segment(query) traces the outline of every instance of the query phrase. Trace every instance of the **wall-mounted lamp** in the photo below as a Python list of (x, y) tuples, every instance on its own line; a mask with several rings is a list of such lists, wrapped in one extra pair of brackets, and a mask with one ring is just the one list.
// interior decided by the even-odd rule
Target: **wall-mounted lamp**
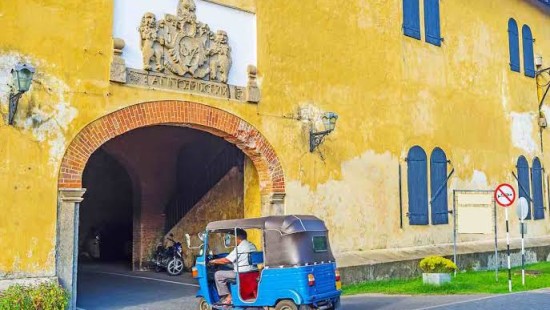
[(317, 146), (323, 142), (324, 137), (331, 133), (335, 128), (336, 122), (338, 118), (337, 114), (333, 112), (325, 112), (322, 117), (322, 122), (324, 127), (324, 131), (315, 131), (313, 124), (310, 130), (310, 152), (313, 152)]
[(23, 93), (29, 90), (35, 70), (31, 65), (27, 64), (18, 64), (11, 71), (13, 77), (14, 87), (9, 97), (9, 107), (8, 124), (12, 125), (13, 123), (14, 117), (17, 110), (19, 100)]

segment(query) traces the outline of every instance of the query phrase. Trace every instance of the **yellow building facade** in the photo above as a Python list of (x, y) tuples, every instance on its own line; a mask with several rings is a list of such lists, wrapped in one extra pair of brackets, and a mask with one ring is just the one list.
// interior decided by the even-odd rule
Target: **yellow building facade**
[[(325, 221), (330, 231), (331, 245), (337, 257), (362, 256), (378, 251), (453, 243), (453, 214), (449, 215), (446, 224), (434, 225), (430, 206), (425, 206), (427, 225), (411, 223), (410, 194), (410, 148), (420, 146), (427, 155), (427, 171), (432, 150), (438, 146), (450, 161), (445, 174), (454, 171), (445, 184), (446, 210), (452, 210), (454, 190), (493, 190), (500, 183), (509, 182), (520, 192), (512, 172), (517, 175), (518, 158), (523, 155), (532, 169), (534, 158), (539, 158), (543, 167), (550, 165), (550, 135), (540, 123), (548, 113), (550, 98), (542, 102), (550, 76), (544, 68), (550, 67), (550, 7), (542, 1), (444, 1), (439, 4), (441, 46), (426, 42), (425, 1), (419, 1), (419, 40), (404, 34), (404, 2), (399, 0), (383, 1), (282, 1), (228, 0), (208, 1), (208, 5), (252, 15), (256, 44), (254, 69), (236, 65), (239, 56), (233, 47), (233, 71), (242, 73), (246, 80), (220, 95), (212, 90), (224, 82), (185, 87), (161, 77), (154, 82), (148, 74), (143, 85), (113, 77), (113, 68), (128, 52), (121, 44), (119, 54), (113, 54), (113, 28), (127, 21), (137, 34), (140, 20), (117, 20), (117, 1), (34, 0), (0, 2), (0, 21), (5, 27), (0, 38), (1, 111), (5, 120), (0, 127), (0, 211), (0, 279), (61, 276), (64, 246), (74, 247), (74, 233), (65, 233), (74, 223), (65, 223), (63, 212), (80, 201), (83, 174), (90, 155), (110, 140), (136, 129), (159, 125), (182, 126), (221, 137), (245, 153), (241, 217), (277, 214), (314, 214)], [(7, 124), (11, 69), (19, 62), (32, 64), (36, 69), (31, 89), (22, 96), (12, 125)], [(543, 218), (528, 220), (529, 237), (545, 239), (550, 233), (548, 177), (544, 170), (541, 178)], [(339, 114), (335, 129), (310, 153), (310, 130), (322, 130), (321, 116), (328, 111)], [(525, 76), (521, 28), (527, 24), (532, 32), (536, 77)], [(511, 71), (508, 23), (512, 17), (519, 27), (520, 72)], [(489, 234), (463, 234), (459, 242), (483, 242), (494, 238)], [(498, 232), (503, 236), (503, 209), (498, 209)], [(426, 184), (428, 200), (438, 191)], [(165, 13), (175, 14), (178, 1), (165, 1), (175, 9)], [(159, 238), (142, 236), (150, 245)], [(517, 218), (512, 215), (512, 228), (517, 227)], [(122, 70), (143, 69), (128, 65)]]

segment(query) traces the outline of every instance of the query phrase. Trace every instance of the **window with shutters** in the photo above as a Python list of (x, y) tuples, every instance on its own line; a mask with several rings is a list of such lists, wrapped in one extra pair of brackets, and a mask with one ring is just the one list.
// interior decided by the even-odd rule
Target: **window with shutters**
[(411, 225), (428, 225), (428, 200), (427, 177), (427, 159), (425, 151), (419, 146), (414, 146), (409, 150), (407, 158), (407, 177), (408, 197), (409, 213), (408, 211), (409, 223)]
[(520, 72), (520, 59), (519, 44), (518, 27), (516, 21), (511, 17), (508, 22), (508, 35), (509, 43), (510, 65), (510, 69), (516, 72)]
[(533, 205), (534, 211), (533, 217), (536, 221), (536, 219), (544, 219), (544, 214), (543, 191), (543, 187), (542, 180), (543, 171), (539, 158), (535, 157), (533, 161), (532, 167), (532, 171), (531, 175), (532, 177), (533, 199)]
[(533, 42), (534, 42), (533, 37), (531, 30), (528, 25), (523, 25), (522, 30), (523, 53), (524, 69), (524, 75), (531, 77), (535, 77), (534, 55), (534, 51)]
[[(530, 183), (529, 166), (528, 162), (524, 156), (519, 156), (517, 163), (517, 169), (518, 185), (519, 197), (525, 197), (529, 203), (531, 207), (532, 201), (530, 193)], [(526, 218), (531, 220), (531, 208), (529, 207), (528, 214)]]
[(442, 149), (437, 146), (432, 152), (430, 159), (430, 184), (431, 196), (430, 200), (431, 210), (431, 220), (433, 225), (448, 224), (448, 206), (447, 183), (447, 159), (446, 155)]
[(403, 0), (403, 31), (405, 35), (419, 40), (421, 39), (420, 28), (419, 5), (419, 0)]
[(440, 21), (440, 15), (439, 0), (424, 0), (424, 14), (425, 36), (425, 40), (429, 43), (437, 46), (441, 46)]

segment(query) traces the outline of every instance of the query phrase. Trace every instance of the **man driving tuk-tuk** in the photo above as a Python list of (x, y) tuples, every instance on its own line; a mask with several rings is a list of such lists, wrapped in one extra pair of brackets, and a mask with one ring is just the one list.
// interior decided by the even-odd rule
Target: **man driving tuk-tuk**
[(236, 228), (236, 247), (225, 257), (209, 260), (208, 265), (220, 265), (233, 264), (235, 270), (219, 270), (214, 273), (215, 282), (218, 294), (222, 300), (221, 304), (232, 304), (232, 297), (227, 285), (228, 285), (228, 281), (233, 282), (235, 281), (238, 270), (242, 273), (246, 272), (257, 271), (257, 266), (250, 264), (248, 254), (251, 253), (256, 252), (256, 247), (254, 244), (247, 240), (247, 232), (240, 228)]
[[(264, 309), (268, 307), (275, 310), (322, 309), (340, 309), (340, 278), (328, 240), (328, 231), (323, 221), (314, 216), (300, 215), (287, 215), (249, 219), (217, 221), (208, 224), (204, 233), (198, 234), (203, 243), (199, 246), (200, 252), (193, 270), (193, 275), (199, 282), (199, 309)], [(259, 231), (257, 247), (248, 240), (246, 231)], [(216, 246), (208, 240), (224, 240), (224, 246), (227, 250), (215, 254)]]

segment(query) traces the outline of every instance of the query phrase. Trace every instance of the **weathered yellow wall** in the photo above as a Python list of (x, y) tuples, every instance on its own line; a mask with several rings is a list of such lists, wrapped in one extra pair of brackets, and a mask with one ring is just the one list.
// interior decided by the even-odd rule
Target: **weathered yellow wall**
[[(550, 17), (525, 1), (507, 1), (505, 5), (498, 1), (441, 1), (442, 36), (446, 39), (441, 48), (404, 36), (401, 29), (402, 19), (401, 1), (348, 1), (344, 3), (328, 1), (258, 2), (259, 38), (260, 55), (272, 55), (259, 58), (264, 100), (260, 106), (260, 115), (285, 115), (296, 113), (300, 106), (313, 110), (336, 111), (339, 116), (336, 130), (321, 147), (322, 154), (307, 154), (307, 136), (294, 134), (299, 128), (287, 127), (288, 147), (277, 149), (285, 164), (288, 185), (287, 212), (312, 212), (327, 220), (332, 231), (333, 247), (340, 251), (361, 250), (452, 242), (452, 225), (432, 226), (408, 226), (406, 217), (404, 229), (399, 229), (399, 197), (398, 164), (403, 166), (403, 208), (407, 212), (406, 164), (404, 160), (410, 147), (418, 143), (430, 154), (435, 145), (443, 148), (456, 170), (448, 188), (492, 189), (500, 182), (508, 181), (516, 184), (511, 175), (518, 155), (525, 154), (529, 160), (541, 154), (536, 126), (537, 96), (535, 80), (509, 70), (507, 20), (513, 16), (520, 25), (529, 24), (536, 39), (535, 53), (543, 55), (547, 67), (550, 51)], [(512, 119), (518, 115), (526, 117), (529, 122), (523, 127), (529, 140), (523, 141), (524, 149), (513, 146)], [(549, 226), (546, 220), (533, 222), (531, 233), (548, 234)]]
[[(402, 165), (406, 181), (405, 155), (411, 146), (419, 143), (429, 154), (435, 145), (443, 148), (456, 170), (448, 188), (492, 189), (499, 182), (514, 182), (511, 176), (518, 155), (523, 154), (531, 161), (534, 156), (541, 156), (545, 165), (550, 164), (550, 158), (541, 155), (536, 122), (538, 97), (535, 80), (509, 70), (508, 57), (507, 20), (511, 17), (530, 26), (536, 39), (535, 52), (544, 56), (545, 67), (550, 65), (550, 16), (524, 1), (446, 1), (441, 1), (442, 48), (403, 36), (401, 1), (333, 0), (277, 1), (229, 1), (225, 3), (256, 11), (258, 32), (258, 69), (262, 100), (258, 106), (194, 95), (135, 88), (109, 83), (109, 67), (112, 57), (112, 1), (48, 0), (0, 1), (0, 23), (4, 26), (0, 42), (0, 81), (7, 81), (9, 71), (18, 60), (26, 60), (38, 68), (31, 92), (24, 94), (14, 127), (0, 124), (0, 172), (4, 181), (0, 183), (0, 276), (52, 275), (54, 271), (57, 174), (63, 153), (74, 136), (90, 122), (108, 113), (139, 102), (172, 99), (195, 101), (232, 112), (258, 128), (273, 145), (283, 166), (287, 190), (284, 210), (288, 213), (313, 213), (325, 219), (331, 231), (332, 248), (339, 252), (451, 242), (451, 225), (412, 227), (399, 228), (398, 164)], [(337, 127), (316, 152), (309, 153), (307, 117), (324, 111), (339, 113)], [(530, 234), (549, 234), (550, 226), (547, 219), (530, 224)], [(259, 196), (246, 194), (245, 205), (252, 215), (252, 205), (259, 205)], [(7, 90), (2, 85), (0, 101), (3, 115), (7, 110)], [(524, 139), (515, 139), (512, 129), (514, 122), (526, 133)], [(403, 182), (404, 213), (407, 209), (406, 182)], [(542, 137), (549, 148), (550, 138), (546, 130)], [(255, 182), (245, 169), (247, 185)]]

